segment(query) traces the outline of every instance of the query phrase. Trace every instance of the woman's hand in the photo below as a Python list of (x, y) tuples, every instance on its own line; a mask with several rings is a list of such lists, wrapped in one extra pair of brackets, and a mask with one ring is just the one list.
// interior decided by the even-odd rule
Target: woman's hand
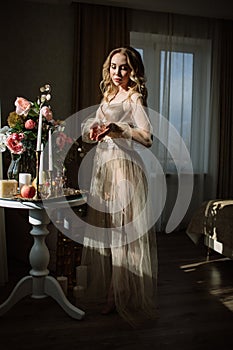
[(104, 128), (101, 129), (103, 130), (99, 130), (96, 139), (98, 141), (102, 140), (104, 137), (108, 135), (110, 137), (114, 138), (121, 137), (123, 130), (120, 126), (114, 123), (110, 123), (106, 125), (105, 124)]
[(90, 139), (94, 141), (97, 140), (98, 131), (99, 127), (97, 126), (93, 127), (90, 129)]
[(95, 141), (99, 141), (100, 140), (98, 138), (100, 134), (104, 131), (106, 127), (105, 124), (100, 125), (99, 123), (95, 122), (95, 123), (91, 125), (90, 129), (90, 133), (89, 135), (91, 140)]

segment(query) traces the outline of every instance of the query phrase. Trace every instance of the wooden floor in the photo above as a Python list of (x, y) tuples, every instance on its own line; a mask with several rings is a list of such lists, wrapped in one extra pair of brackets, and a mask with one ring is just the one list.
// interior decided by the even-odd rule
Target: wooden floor
[[(206, 250), (201, 246), (196, 246), (185, 233), (158, 234), (159, 272), (158, 295), (158, 319), (135, 329), (121, 319), (117, 313), (106, 316), (100, 314), (94, 310), (88, 310), (85, 319), (78, 321), (69, 317), (52, 298), (37, 300), (27, 297), (20, 301), (4, 315), (0, 319), (0, 349), (30, 350), (45, 349), (67, 350), (78, 349), (82, 350), (115, 349), (126, 350), (136, 349), (181, 350), (221, 350), (232, 349), (233, 343), (233, 260), (228, 260), (217, 254), (211, 254), (209, 263), (205, 259)], [(4, 301), (17, 281), (25, 274), (25, 268), (18, 263), (10, 261), (9, 266), (9, 283), (4, 287), (0, 287), (0, 302)]]

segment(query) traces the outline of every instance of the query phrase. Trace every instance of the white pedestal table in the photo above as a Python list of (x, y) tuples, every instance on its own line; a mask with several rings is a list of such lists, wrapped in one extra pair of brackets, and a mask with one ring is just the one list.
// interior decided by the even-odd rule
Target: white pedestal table
[[(14, 305), (20, 300), (25, 297), (31, 295), (31, 297), (37, 299), (44, 298), (48, 296), (52, 297), (63, 309), (68, 315), (75, 319), (81, 320), (86, 313), (69, 302), (56, 278), (49, 275), (48, 267), (50, 256), (48, 248), (45, 242), (45, 238), (49, 233), (47, 226), (50, 221), (50, 219), (46, 211), (46, 201), (35, 201), (11, 199), (6, 199), (0, 198), (0, 207), (19, 209), (25, 209), (29, 210), (29, 222), (32, 226), (32, 230), (30, 232), (34, 239), (34, 243), (29, 254), (29, 260), (31, 265), (31, 269), (28, 276), (23, 277), (16, 285), (8, 298), (0, 306), (0, 316), (4, 314)], [(80, 206), (86, 202), (85, 197), (79, 197), (70, 200), (66, 199), (57, 201), (53, 200), (54, 209), (58, 208), (62, 209), (63, 205), (67, 205), (67, 201), (71, 207)], [(51, 208), (51, 201), (49, 206)]]

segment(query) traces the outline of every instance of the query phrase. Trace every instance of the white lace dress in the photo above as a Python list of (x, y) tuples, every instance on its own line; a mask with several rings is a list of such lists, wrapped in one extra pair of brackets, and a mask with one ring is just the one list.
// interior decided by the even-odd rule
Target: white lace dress
[[(144, 107), (126, 100), (119, 104), (101, 104), (97, 112), (95, 120), (116, 123), (122, 131), (105, 137), (96, 147), (94, 159), (92, 177), (88, 202), (87, 227), (85, 234), (82, 258), (82, 265), (86, 265), (88, 270), (88, 284), (85, 296), (86, 300), (96, 301), (100, 303), (106, 299), (111, 279), (113, 287), (117, 312), (131, 322), (146, 316), (156, 316), (157, 257), (156, 239), (153, 222), (151, 215), (150, 196), (148, 192), (148, 177), (139, 151), (145, 147), (132, 140), (130, 134), (131, 128), (142, 128), (151, 132), (151, 126)], [(83, 140), (88, 142), (90, 126), (94, 119), (86, 121), (83, 128)]]

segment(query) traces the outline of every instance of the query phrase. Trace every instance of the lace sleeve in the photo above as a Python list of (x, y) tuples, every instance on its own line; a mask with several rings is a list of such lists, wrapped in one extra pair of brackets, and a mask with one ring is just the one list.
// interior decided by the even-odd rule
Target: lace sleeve
[(82, 140), (83, 142), (90, 143), (96, 143), (96, 141), (95, 140), (91, 140), (90, 137), (90, 132), (91, 124), (92, 126), (96, 119), (97, 118), (90, 118), (88, 119), (84, 122), (81, 124)]
[(153, 132), (151, 123), (149, 119), (148, 114), (146, 110), (146, 107), (143, 106), (140, 96), (135, 96), (132, 103), (133, 103), (133, 113), (134, 127), (137, 128), (142, 129), (147, 132), (151, 134)]
[(135, 94), (135, 95), (136, 96), (132, 95), (132, 116), (133, 122), (132, 135), (132, 139), (138, 142), (147, 147), (151, 147), (152, 143), (152, 132), (153, 134), (152, 126), (151, 124), (145, 107), (143, 106), (140, 95)]

